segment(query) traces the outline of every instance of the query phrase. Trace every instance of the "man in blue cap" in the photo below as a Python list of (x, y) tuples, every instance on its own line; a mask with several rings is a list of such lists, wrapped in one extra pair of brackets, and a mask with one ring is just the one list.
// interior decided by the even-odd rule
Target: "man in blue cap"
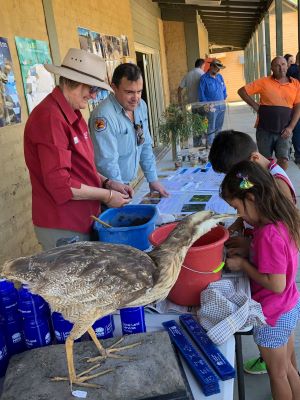
[(221, 74), (219, 73), (221, 69), (224, 69), (226, 67), (218, 60), (211, 61), (209, 70), (200, 78), (199, 91), (199, 102), (216, 102), (216, 104), (209, 104), (209, 110), (207, 114), (208, 120), (207, 143), (208, 147), (211, 145), (216, 134), (217, 134), (222, 130), (225, 114), (226, 107), (225, 102), (227, 95), (226, 86), (223, 78)]

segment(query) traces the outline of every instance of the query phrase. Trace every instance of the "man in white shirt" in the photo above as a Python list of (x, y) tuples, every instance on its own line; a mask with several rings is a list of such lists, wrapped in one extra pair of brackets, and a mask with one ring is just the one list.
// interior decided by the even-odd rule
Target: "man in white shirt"
[(179, 85), (178, 90), (178, 102), (181, 106), (183, 101), (182, 96), (182, 92), (185, 87), (187, 94), (187, 103), (193, 103), (198, 102), (198, 96), (199, 84), (201, 76), (206, 72), (204, 72), (205, 60), (200, 58), (195, 61), (195, 67), (184, 76)]

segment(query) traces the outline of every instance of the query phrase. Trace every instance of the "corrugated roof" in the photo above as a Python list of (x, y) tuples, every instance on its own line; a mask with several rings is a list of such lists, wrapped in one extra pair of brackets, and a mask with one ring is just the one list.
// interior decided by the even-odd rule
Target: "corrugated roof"
[(198, 13), (208, 32), (210, 47), (212, 52), (244, 49), (258, 25), (261, 21), (272, 3), (272, 0), (221, 0), (219, 6), (216, 1), (208, 2), (210, 1), (199, 0), (199, 5), (195, 5), (185, 4), (185, 0), (154, 0), (159, 4), (161, 11), (162, 19), (191, 22), (195, 20), (196, 11)]

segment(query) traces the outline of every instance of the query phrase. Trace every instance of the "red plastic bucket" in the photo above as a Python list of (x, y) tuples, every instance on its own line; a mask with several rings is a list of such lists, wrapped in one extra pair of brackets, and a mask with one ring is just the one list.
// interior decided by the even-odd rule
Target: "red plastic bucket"
[[(175, 284), (169, 294), (168, 299), (177, 304), (187, 306), (200, 304), (200, 292), (205, 289), (209, 283), (219, 280), (221, 277), (221, 269), (217, 272), (213, 272), (221, 266), (223, 259), (223, 251), (224, 243), (229, 237), (228, 230), (221, 226), (217, 226), (197, 240), (189, 249), (185, 258), (178, 278)], [(164, 242), (171, 232), (178, 223), (172, 223), (159, 227), (150, 234), (149, 239), (152, 245), (156, 246)]]

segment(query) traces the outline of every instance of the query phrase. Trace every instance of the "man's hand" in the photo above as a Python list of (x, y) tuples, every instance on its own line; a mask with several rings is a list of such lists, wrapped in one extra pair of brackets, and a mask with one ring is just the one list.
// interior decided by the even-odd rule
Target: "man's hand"
[(149, 184), (150, 191), (155, 191), (159, 193), (162, 197), (168, 197), (169, 195), (169, 194), (163, 186), (159, 181), (154, 181), (150, 183)]
[(129, 196), (131, 198), (132, 198), (134, 194), (134, 190), (128, 185), (123, 184), (123, 183), (115, 181), (109, 181), (108, 187), (113, 190)]
[(287, 139), (291, 137), (292, 137), (293, 133), (293, 131), (288, 125), (286, 128), (282, 130), (281, 135), (282, 138)]

